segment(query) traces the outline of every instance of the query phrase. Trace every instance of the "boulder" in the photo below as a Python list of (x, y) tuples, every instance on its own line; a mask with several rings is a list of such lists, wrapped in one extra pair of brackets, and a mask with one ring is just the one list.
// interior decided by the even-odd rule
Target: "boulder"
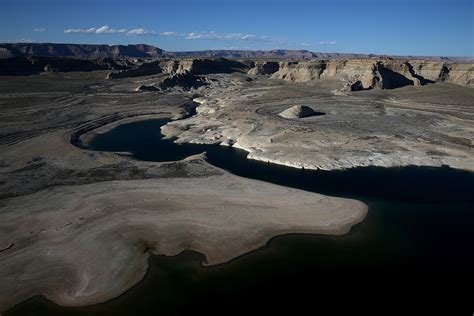
[(318, 115), (324, 115), (324, 113), (314, 111), (311, 107), (303, 105), (295, 105), (285, 110), (280, 113), (279, 114), (280, 117), (291, 119), (299, 118), (303, 118)]

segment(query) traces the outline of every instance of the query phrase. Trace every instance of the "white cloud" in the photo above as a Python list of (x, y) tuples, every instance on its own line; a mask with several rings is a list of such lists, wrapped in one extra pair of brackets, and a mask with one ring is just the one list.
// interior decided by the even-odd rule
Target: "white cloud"
[(107, 24), (100, 27), (92, 27), (87, 29), (77, 28), (64, 29), (64, 33), (70, 34), (74, 33), (97, 34), (124, 34), (130, 36), (149, 36), (172, 37), (176, 37), (183, 38), (187, 40), (205, 40), (228, 41), (242, 41), (266, 43), (281, 44), (288, 44), (288, 41), (269, 37), (267, 36), (261, 36), (249, 33), (219, 33), (214, 31), (181, 33), (170, 31), (162, 32), (160, 33), (155, 31), (142, 28), (136, 28), (128, 30), (124, 28), (118, 29), (110, 28)]
[(254, 34), (236, 33), (226, 33), (222, 34), (214, 31), (209, 32), (193, 32), (184, 34), (184, 38), (188, 40), (230, 40), (249, 41), (262, 42), (284, 44), (288, 41), (267, 37), (269, 36), (258, 36)]
[(79, 33), (98, 34), (109, 34), (122, 33), (126, 33), (128, 29), (123, 28), (121, 29), (117, 29), (111, 28), (107, 25), (103, 25), (103, 26), (96, 28), (97, 27), (92, 27), (88, 29), (74, 29), (72, 28), (64, 30), (64, 33)]
[(33, 31), (36, 32), (44, 32), (47, 30), (43, 27), (39, 28), (34, 28)]
[(65, 28), (64, 33), (79, 33), (84, 31), (80, 29), (79, 29), (66, 29)]
[(300, 43), (301, 46), (312, 46), (312, 44), (303, 42), (304, 43)]
[(148, 30), (141, 28), (136, 28), (138, 29), (133, 29), (127, 32), (126, 34), (129, 35), (156, 35), (156, 32), (149, 30)]
[(108, 33), (110, 29), (109, 28), (107, 25), (105, 25), (101, 27), (96, 30), (96, 33), (100, 34), (101, 33)]
[(322, 45), (333, 45), (337, 43), (336, 41), (321, 41), (317, 44)]
[(255, 35), (251, 34), (234, 33), (220, 34), (213, 31), (209, 32), (193, 32), (185, 34), (185, 39), (192, 40), (196, 39), (207, 40), (242, 40), (246, 39), (255, 38)]
[(163, 32), (158, 34), (161, 36), (170, 37), (176, 37), (180, 35), (179, 33), (175, 32)]

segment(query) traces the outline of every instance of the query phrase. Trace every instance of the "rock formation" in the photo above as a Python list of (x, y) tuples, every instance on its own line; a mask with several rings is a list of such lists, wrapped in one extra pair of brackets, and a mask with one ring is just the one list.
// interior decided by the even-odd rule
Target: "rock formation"
[[(338, 79), (345, 83), (343, 90), (392, 89), (410, 85), (419, 86), (436, 82), (445, 82), (462, 85), (474, 85), (474, 70), (472, 58), (438, 58), (432, 57), (424, 59), (394, 58), (369, 55), (347, 54), (328, 54), (286, 50), (260, 51), (212, 51), (168, 53), (156, 47), (145, 45), (111, 45), (47, 44), (15, 43), (17, 44), (0, 44), (0, 74), (8, 75), (17, 74), (36, 74), (41, 72), (84, 71), (112, 69), (123, 71), (111, 73), (106, 77), (111, 79), (152, 75), (162, 73), (173, 75), (187, 73), (194, 75), (202, 75), (239, 72), (254, 75), (269, 75), (273, 78), (297, 82), (302, 82), (330, 78)], [(220, 56), (239, 58), (262, 58), (286, 60), (281, 62), (261, 60), (255, 61), (240, 61), (214, 57)], [(202, 56), (208, 58), (186, 58), (190, 56)], [(156, 59), (151, 62), (145, 62), (151, 58)]]
[(163, 61), (161, 64), (163, 68), (167, 73), (172, 74), (179, 74), (187, 72), (194, 75), (203, 75), (221, 73), (246, 72), (249, 67), (243, 63), (236, 61), (230, 60), (223, 58), (211, 59), (207, 58), (205, 59), (176, 59)]
[(345, 89), (353, 91), (368, 89), (392, 89), (410, 85), (418, 86), (436, 82), (446, 82), (461, 85), (472, 85), (474, 82), (474, 66), (470, 64), (451, 63), (432, 61), (422, 61), (418, 60), (412, 61), (387, 58), (379, 60), (368, 59), (350, 60), (332, 60), (289, 62), (280, 62), (279, 66), (279, 70), (272, 74), (272, 78), (298, 82), (304, 82), (318, 79), (335, 78), (340, 80), (346, 83)]
[(277, 62), (266, 61), (262, 62), (258, 61), (260, 62), (252, 62), (250, 66), (252, 67), (248, 72), (248, 74), (253, 75), (271, 75), (278, 71), (279, 69), (279, 63)]
[(156, 62), (144, 63), (142, 64), (136, 68), (109, 73), (106, 78), (107, 79), (114, 79), (132, 77), (137, 77), (158, 74), (164, 71), (162, 69), (159, 61), (154, 61)]
[(115, 73), (111, 73), (106, 77), (110, 79), (132, 77), (144, 76), (158, 74), (163, 72), (169, 75), (179, 75), (188, 73), (192, 75), (203, 75), (221, 73), (246, 72), (248, 68), (245, 64), (235, 61), (220, 58), (218, 59), (172, 59), (162, 60), (146, 63), (144, 63), (136, 68)]
[(295, 105), (279, 113), (279, 116), (285, 118), (289, 119), (302, 118), (308, 117), (316, 115), (322, 115), (325, 113), (314, 111), (311, 107), (303, 105)]
[(184, 73), (179, 73), (171, 76), (163, 80), (161, 84), (159, 85), (160, 89), (165, 90), (171, 88), (177, 88), (181, 90), (186, 91), (193, 89), (199, 88), (199, 87), (207, 85), (205, 78), (193, 75), (189, 71)]
[(272, 78), (292, 81), (299, 82), (304, 82), (316, 79), (320, 79), (321, 74), (323, 73), (326, 67), (326, 61), (317, 61), (315, 62), (281, 62), (280, 65), (279, 70), (272, 75)]

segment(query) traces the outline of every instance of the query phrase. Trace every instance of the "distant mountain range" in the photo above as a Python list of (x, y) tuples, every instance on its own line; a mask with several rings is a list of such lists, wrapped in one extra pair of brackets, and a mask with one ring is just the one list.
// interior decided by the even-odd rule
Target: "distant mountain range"
[(359, 54), (327, 53), (317, 53), (306, 50), (287, 50), (280, 49), (276, 50), (271, 50), (267, 51), (259, 50), (211, 50), (195, 51), (173, 52), (168, 52), (168, 54), (177, 57), (205, 57), (228, 58), (270, 59), (335, 59), (344, 58), (348, 59), (355, 58), (367, 58), (373, 55)]
[(83, 44), (65, 44), (43, 43), (0, 43), (0, 58), (6, 58), (30, 56), (43, 57), (65, 57), (88, 58), (111, 58), (115, 59), (132, 58), (137, 58), (154, 59), (166, 57), (185, 57), (194, 58), (198, 57), (229, 58), (268, 59), (304, 59), (308, 60), (315, 59), (343, 59), (366, 58), (377, 58), (386, 57), (416, 59), (431, 60), (442, 60), (473, 63), (474, 57), (443, 57), (421, 56), (385, 56), (370, 54), (334, 53), (311, 52), (307, 50), (283, 50), (283, 49), (264, 51), (260, 50), (211, 50), (195, 51), (167, 52), (159, 48), (149, 45), (144, 44), (128, 45), (105, 45)]

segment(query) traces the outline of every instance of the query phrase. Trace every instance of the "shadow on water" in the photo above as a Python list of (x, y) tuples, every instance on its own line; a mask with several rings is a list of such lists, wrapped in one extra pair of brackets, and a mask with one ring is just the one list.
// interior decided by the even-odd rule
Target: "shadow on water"
[(8, 315), (103, 315), (184, 314), (204, 310), (209, 314), (236, 314), (260, 311), (267, 313), (287, 311), (320, 310), (349, 311), (383, 305), (385, 312), (413, 305), (418, 309), (435, 310), (446, 307), (451, 311), (462, 310), (472, 312), (474, 255), (472, 251), (474, 243), (474, 174), (449, 168), (406, 167), (400, 168), (359, 168), (343, 171), (320, 171), (300, 170), (246, 159), (246, 152), (237, 149), (213, 145), (178, 144), (161, 139), (160, 128), (168, 120), (149, 120), (121, 125), (106, 133), (98, 136), (89, 144), (91, 149), (109, 151), (129, 151), (138, 159), (152, 161), (172, 161), (206, 151), (210, 163), (238, 175), (324, 194), (361, 199), (369, 205), (369, 212), (365, 221), (352, 229), (351, 233), (343, 236), (291, 235), (276, 237), (264, 248), (238, 258), (227, 264), (205, 268), (199, 265), (204, 259), (201, 254), (186, 251), (176, 257), (154, 256), (150, 258), (150, 268), (145, 279), (123, 295), (107, 303), (78, 308), (64, 308), (51, 303), (40, 297), (34, 298), (9, 311)]

